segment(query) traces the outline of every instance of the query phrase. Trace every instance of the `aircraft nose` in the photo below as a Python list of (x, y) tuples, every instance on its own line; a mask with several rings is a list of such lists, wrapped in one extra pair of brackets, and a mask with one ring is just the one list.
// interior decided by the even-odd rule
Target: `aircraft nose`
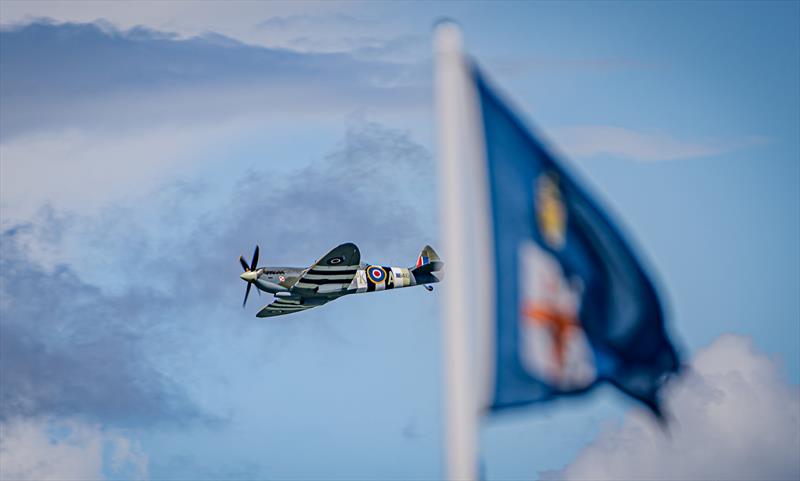
[(240, 276), (241, 279), (247, 282), (254, 282), (257, 277), (257, 272), (255, 271), (246, 271), (248, 272), (243, 272)]

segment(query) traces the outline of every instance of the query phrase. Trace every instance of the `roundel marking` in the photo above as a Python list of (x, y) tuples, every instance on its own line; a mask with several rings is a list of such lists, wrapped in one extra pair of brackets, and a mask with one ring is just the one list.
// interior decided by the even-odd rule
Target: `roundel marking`
[(340, 256), (339, 256), (329, 259), (327, 262), (328, 265), (335, 265), (339, 264), (344, 261), (344, 257)]
[(367, 273), (369, 278), (373, 283), (378, 284), (384, 282), (386, 279), (386, 272), (382, 267), (378, 266), (371, 266), (367, 268)]

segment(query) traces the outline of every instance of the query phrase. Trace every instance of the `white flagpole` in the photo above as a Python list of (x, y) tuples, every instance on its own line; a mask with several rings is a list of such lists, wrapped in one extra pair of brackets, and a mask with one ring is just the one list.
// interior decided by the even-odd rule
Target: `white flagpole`
[(482, 335), (481, 326), (488, 325), (486, 293), (490, 288), (481, 284), (488, 278), (488, 222), (485, 216), (485, 200), (476, 200), (475, 196), (485, 195), (485, 173), (483, 136), (476, 91), (463, 51), (460, 29), (454, 23), (440, 23), (435, 30), (436, 77), (435, 91), (438, 117), (440, 216), (443, 244), (447, 257), (447, 280), (442, 284), (444, 292), (443, 341), (446, 476), (452, 481), (469, 481), (477, 479), (478, 459), (478, 412), (485, 400), (485, 392), (478, 393), (476, 387), (486, 390), (486, 359), (481, 359), (478, 367), (475, 362), (475, 355), (486, 356), (486, 338), (475, 340), (476, 328)]

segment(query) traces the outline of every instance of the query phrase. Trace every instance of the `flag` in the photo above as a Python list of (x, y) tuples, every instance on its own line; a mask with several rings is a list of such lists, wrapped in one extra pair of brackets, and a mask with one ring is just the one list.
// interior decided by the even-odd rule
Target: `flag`
[(678, 356), (666, 333), (662, 305), (653, 283), (618, 227), (561, 162), (520, 120), (495, 92), (474, 64), (470, 70), (477, 91), (484, 137), (489, 213), (491, 219), (495, 289), (494, 322), (495, 366), (490, 408), (496, 410), (584, 392), (601, 382), (609, 382), (659, 414), (658, 390), (669, 375), (679, 370)]
[(679, 358), (666, 333), (663, 307), (652, 280), (615, 222), (569, 170), (519, 118), (462, 51), (460, 29), (445, 21), (436, 30), (436, 92), (438, 124), (441, 239), (451, 266), (444, 286), (443, 347), (446, 464), (448, 479), (476, 479), (478, 416), (490, 412), (586, 392), (601, 383), (610, 383), (641, 402), (661, 418), (659, 391), (669, 376), (679, 371)]

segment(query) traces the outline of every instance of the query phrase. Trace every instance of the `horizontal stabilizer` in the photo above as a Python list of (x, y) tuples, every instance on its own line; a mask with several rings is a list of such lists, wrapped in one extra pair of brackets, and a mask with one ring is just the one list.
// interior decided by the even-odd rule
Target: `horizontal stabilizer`
[(444, 262), (440, 261), (434, 261), (436, 262), (429, 263), (412, 269), (412, 273), (416, 275), (422, 273), (426, 274), (430, 274), (435, 272), (439, 272), (443, 271), (444, 267)]

